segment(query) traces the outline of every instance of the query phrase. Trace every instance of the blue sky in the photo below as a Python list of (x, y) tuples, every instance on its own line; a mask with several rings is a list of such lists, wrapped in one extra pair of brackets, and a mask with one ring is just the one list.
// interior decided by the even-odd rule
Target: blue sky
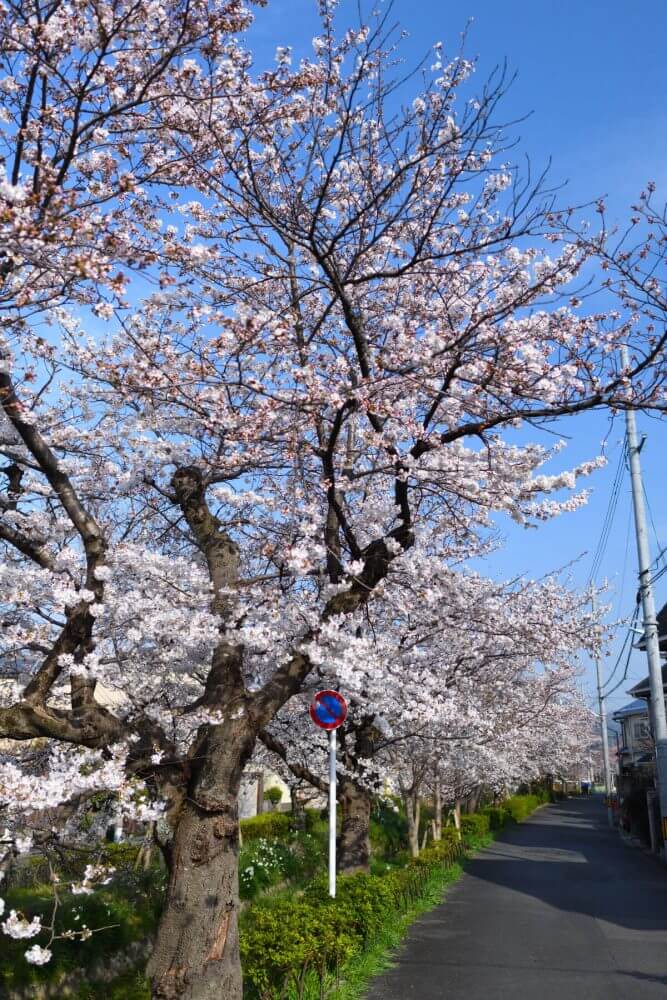
[[(579, 204), (606, 194), (610, 219), (625, 220), (632, 202), (649, 179), (656, 181), (658, 199), (664, 202), (667, 189), (667, 115), (664, 45), (667, 34), (667, 4), (645, 0), (531, 0), (467, 0), (449, 4), (432, 0), (394, 0), (394, 17), (409, 34), (403, 50), (407, 59), (418, 61), (438, 39), (452, 54), (469, 17), (467, 55), (479, 57), (478, 81), (505, 59), (518, 76), (500, 111), (505, 121), (531, 115), (516, 128), (521, 140), (519, 152), (528, 154), (536, 169), (550, 162), (553, 183), (567, 183), (562, 200)], [(504, 520), (500, 523), (507, 539), (506, 548), (491, 560), (488, 571), (497, 576), (538, 575), (574, 561), (570, 572), (575, 585), (586, 585), (608, 500), (623, 435), (622, 417), (610, 426), (607, 414), (596, 414), (568, 421), (556, 429), (571, 440), (558, 462), (563, 468), (598, 453), (602, 439), (607, 439), (608, 467), (587, 480), (593, 494), (587, 508), (560, 517), (536, 530), (524, 530)], [(277, 45), (293, 45), (296, 56), (309, 52), (311, 39), (318, 31), (315, 0), (269, 0), (269, 7), (258, 11), (251, 37), (259, 65), (266, 64)], [(628, 478), (626, 473), (605, 556), (597, 579), (609, 578), (614, 617), (632, 611), (637, 576)], [(648, 437), (642, 452), (646, 489), (660, 541), (667, 546), (666, 474), (667, 426), (641, 413), (637, 425)], [(624, 691), (647, 672), (644, 655), (635, 651), (630, 662), (627, 681), (608, 699), (612, 710), (629, 700)], [(356, 25), (356, 2), (344, 0), (339, 9), (339, 25)], [(667, 573), (659, 583), (656, 596), (659, 608), (667, 599)], [(652, 555), (657, 555), (657, 541), (651, 532)], [(606, 669), (613, 665), (616, 650), (612, 647)], [(594, 690), (589, 666), (586, 689)]]

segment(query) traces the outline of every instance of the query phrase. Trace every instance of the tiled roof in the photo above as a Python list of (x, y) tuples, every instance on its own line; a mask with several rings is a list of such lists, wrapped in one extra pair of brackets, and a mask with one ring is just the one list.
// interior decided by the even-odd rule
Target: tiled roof
[(635, 714), (642, 714), (647, 715), (648, 711), (646, 701), (638, 698), (617, 710), (613, 712), (612, 717), (615, 720)]

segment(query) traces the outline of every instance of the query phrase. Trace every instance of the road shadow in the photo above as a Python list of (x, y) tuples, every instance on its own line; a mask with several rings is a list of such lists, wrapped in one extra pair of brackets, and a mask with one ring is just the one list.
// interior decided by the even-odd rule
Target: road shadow
[(529, 821), (507, 830), (487, 849), (469, 861), (466, 868), (469, 877), (496, 885), (509, 893), (519, 893), (565, 911), (583, 914), (624, 928), (638, 930), (667, 930), (667, 870), (654, 858), (626, 845), (607, 827), (603, 804), (598, 797), (548, 806)]

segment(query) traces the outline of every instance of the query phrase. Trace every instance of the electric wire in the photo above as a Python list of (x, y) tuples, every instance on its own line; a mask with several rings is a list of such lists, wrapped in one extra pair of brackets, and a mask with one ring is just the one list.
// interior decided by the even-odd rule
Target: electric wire
[(645, 486), (642, 481), (642, 487), (646, 505), (649, 515), (650, 522), (652, 527), (656, 545), (659, 550), (658, 554), (651, 565), (656, 564), (662, 557), (663, 559), (663, 573), (667, 566), (667, 562), (663, 557), (665, 553), (665, 547), (662, 548), (658, 535), (648, 495)]
[(587, 587), (591, 586), (595, 579), (603, 561), (610, 535), (616, 511), (625, 470), (625, 456), (626, 448), (624, 444), (620, 453), (612, 484), (610, 496), (605, 514), (599, 539), (595, 550), (587, 583)]
[(628, 510), (628, 514), (623, 564), (621, 580), (616, 607), (616, 618), (620, 618), (621, 607), (624, 601), (629, 551), (630, 535), (632, 515), (632, 508), (630, 504)]
[[(624, 441), (620, 451), (612, 483), (610, 494), (597, 545), (594, 552), (590, 571), (587, 583), (587, 588), (591, 588), (602, 564), (613, 525), (625, 472), (627, 467), (626, 459), (627, 443)], [(629, 629), (619, 656), (610, 676), (606, 682), (607, 685), (614, 676), (622, 657), (631, 634)], [(603, 700), (607, 696), (603, 684), (598, 690), (598, 694)]]
[[(604, 697), (606, 698), (625, 682), (626, 678), (631, 654), (633, 649), (632, 640), (633, 631), (639, 614), (639, 603), (637, 601), (630, 624), (627, 629), (626, 635), (616, 661), (609, 676), (601, 688)], [(613, 679), (624, 654), (629, 642), (623, 677), (617, 683), (614, 687), (609, 690), (605, 690)]]

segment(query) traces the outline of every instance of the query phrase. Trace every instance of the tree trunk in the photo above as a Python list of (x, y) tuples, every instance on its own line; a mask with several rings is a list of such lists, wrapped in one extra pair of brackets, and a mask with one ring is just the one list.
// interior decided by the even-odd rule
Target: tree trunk
[(417, 794), (410, 792), (405, 797), (405, 804), (408, 823), (408, 840), (411, 857), (415, 858), (419, 856), (419, 829), (421, 805), (420, 799)]
[(340, 845), (338, 859), (338, 869), (341, 874), (352, 874), (358, 872), (370, 872), (370, 820), (372, 801), (371, 794), (351, 780), (344, 779), (339, 782), (339, 798), (342, 808), (342, 819)]
[(304, 805), (298, 793), (298, 787), (293, 783), (290, 787), (290, 792), (292, 819), (292, 828), (296, 830), (306, 830), (306, 815)]
[(482, 787), (480, 784), (470, 795), (467, 800), (467, 807), (466, 811), (470, 813), (477, 813), (482, 792)]
[(437, 842), (442, 839), (442, 811), (443, 807), (442, 802), (441, 784), (439, 776), (436, 776), (434, 784), (434, 817), (432, 826), (433, 830), (433, 840)]
[(158, 929), (155, 947), (147, 968), (154, 1000), (241, 1000), (243, 991), (239, 951), (238, 920), (239, 903), (238, 886), (238, 793), (243, 766), (252, 752), (255, 736), (236, 727), (207, 726), (193, 753), (192, 760), (197, 762), (174, 831), (171, 871), (165, 904)]
[(461, 837), (461, 802), (458, 798), (455, 802), (453, 812), (455, 828), (456, 829), (460, 840)]

